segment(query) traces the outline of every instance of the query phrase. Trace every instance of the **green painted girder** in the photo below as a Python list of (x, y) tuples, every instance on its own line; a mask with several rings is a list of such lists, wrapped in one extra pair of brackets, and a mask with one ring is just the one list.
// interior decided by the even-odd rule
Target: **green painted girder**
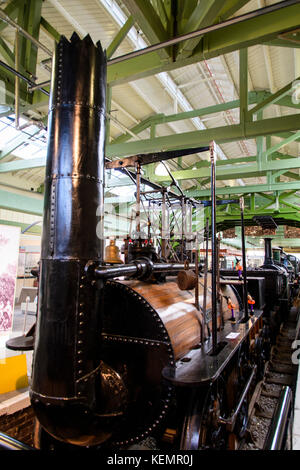
[[(26, 0), (23, 5), (20, 6), (18, 13), (18, 18), (17, 23), (33, 37), (38, 40), (39, 36), (41, 18), (42, 0)], [(37, 58), (38, 50), (37, 46), (20, 34), (19, 35), (19, 62), (31, 77), (35, 77), (36, 75)], [(20, 80), (20, 87), (27, 91), (27, 84)], [(28, 101), (32, 102), (32, 95), (28, 94)]]
[(281, 9), (256, 18), (246, 20), (239, 24), (230, 25), (225, 27), (221, 30), (208, 33), (204, 36), (199, 47), (192, 56), (183, 59), (173, 60), (173, 58), (161, 60), (157, 52), (149, 52), (141, 56), (132, 58), (126, 58), (121, 62), (114, 64), (108, 64), (108, 74), (107, 79), (110, 84), (115, 85), (139, 79), (165, 71), (170, 71), (194, 63), (258, 44), (275, 39), (279, 33), (295, 28), (299, 28), (299, 20), (300, 4), (290, 6), (281, 8)]
[[(11, 0), (8, 4), (4, 9), (4, 11), (10, 18), (14, 20), (17, 18), (20, 7), (22, 7), (25, 0)], [(8, 23), (1, 21), (0, 24), (0, 34), (8, 25)]]
[(294, 82), (298, 80), (299, 82), (300, 78), (300, 77), (299, 77), (294, 80), (283, 87), (275, 93), (271, 94), (263, 100), (258, 103), (255, 107), (248, 111), (248, 115), (250, 116), (260, 111), (263, 111), (264, 109), (272, 104), (277, 103), (280, 99), (285, 97), (290, 91)]
[[(2, 219), (0, 219), (0, 224), (2, 225), (6, 225), (20, 227), (22, 232), (24, 230), (28, 227), (29, 224), (13, 221)], [(27, 234), (33, 234), (40, 235), (42, 231), (42, 229), (40, 225), (35, 225), (26, 231)]]
[(45, 167), (46, 163), (46, 157), (37, 157), (39, 158), (31, 159), (20, 159), (9, 162), (1, 163), (0, 166), (0, 173), (5, 173), (25, 170), (28, 169), (38, 168)]
[[(168, 34), (161, 21), (159, 16), (153, 7), (150, 1), (138, 0), (123, 0), (123, 3), (126, 7), (134, 19), (139, 25), (144, 34), (148, 38), (149, 42), (153, 44), (166, 41), (168, 38)], [(158, 54), (161, 59), (170, 58), (169, 52), (165, 49), (161, 49)]]
[(143, 153), (157, 152), (165, 150), (171, 150), (203, 146), (207, 146), (212, 139), (217, 143), (222, 143), (239, 140), (250, 139), (263, 135), (273, 135), (279, 132), (300, 130), (300, 114), (296, 114), (275, 118), (265, 119), (261, 121), (247, 122), (241, 125), (239, 124), (228, 126), (224, 126), (213, 129), (207, 129), (160, 137), (132, 142), (107, 145), (106, 152), (107, 157), (122, 157), (128, 155), (133, 155)]
[[(201, 1), (197, 4), (191, 13), (187, 21), (184, 22), (184, 25), (180, 20), (179, 23), (178, 34), (181, 35), (185, 34), (191, 31), (194, 31), (207, 26), (214, 24), (218, 17), (221, 10), (222, 10), (224, 2), (220, 2), (219, 0), (206, 0), (205, 2)], [(178, 48), (177, 57), (178, 59), (190, 56), (202, 37), (200, 36), (195, 38), (187, 40), (179, 44)]]
[[(265, 162), (267, 163), (261, 165), (261, 169), (256, 163), (237, 164), (233, 165), (234, 159), (232, 159), (228, 165), (216, 165), (216, 179), (223, 180), (241, 178), (251, 178), (265, 175), (268, 171), (275, 171), (277, 172), (283, 170), (298, 169), (300, 165), (298, 158), (292, 158), (290, 159), (276, 160)], [(210, 176), (211, 171), (210, 166), (198, 169), (182, 170), (172, 172), (173, 177), (178, 181), (202, 178), (206, 178)], [(153, 180), (157, 182), (169, 181), (172, 179), (168, 176), (160, 176), (154, 175)]]
[[(157, 114), (149, 117), (134, 126), (129, 130), (138, 136), (139, 133), (152, 126), (188, 119), (214, 114), (232, 109), (238, 108), (240, 105), (240, 100), (232, 100), (234, 101), (219, 104), (191, 111), (183, 112), (169, 115), (161, 114)], [(248, 93), (248, 101), (249, 105), (259, 102), (271, 96), (271, 93), (264, 91), (252, 91)], [(286, 96), (276, 101), (276, 105), (288, 106), (296, 109), (300, 109), (300, 105), (293, 104), (290, 96)], [(121, 135), (113, 140), (113, 143), (118, 143), (125, 142), (132, 138), (132, 133), (127, 133)]]
[(43, 198), (40, 194), (38, 197), (29, 196), (0, 189), (0, 208), (9, 210), (31, 214), (39, 215), (43, 215)]
[(125, 38), (134, 23), (134, 20), (132, 16), (130, 16), (114, 38), (112, 42), (109, 45), (106, 50), (106, 54), (108, 59), (111, 58), (114, 53)]
[[(216, 187), (216, 195), (222, 195), (226, 196), (231, 195), (241, 195), (254, 193), (265, 192), (263, 193), (278, 191), (295, 190), (300, 191), (300, 181), (290, 181), (284, 183), (284, 182), (268, 184), (261, 184), (241, 186), (232, 186)], [(201, 198), (209, 198), (211, 194), (211, 189), (191, 189), (186, 191), (186, 195), (190, 197)]]
[(40, 25), (49, 36), (57, 42), (59, 42), (61, 36), (59, 32), (43, 17), (41, 17), (40, 21)]

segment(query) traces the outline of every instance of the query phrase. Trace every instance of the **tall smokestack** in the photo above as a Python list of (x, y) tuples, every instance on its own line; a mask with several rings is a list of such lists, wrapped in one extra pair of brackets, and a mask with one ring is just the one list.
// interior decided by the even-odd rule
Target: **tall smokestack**
[(274, 263), (272, 255), (272, 248), (271, 244), (272, 238), (266, 238), (264, 239), (265, 247), (265, 254), (264, 265), (274, 265)]
[(84, 267), (89, 260), (99, 263), (103, 260), (103, 240), (96, 236), (103, 221), (101, 216), (99, 221), (99, 207), (103, 209), (106, 71), (106, 58), (99, 41), (95, 47), (89, 35), (82, 40), (74, 33), (69, 42), (63, 35), (56, 48), (53, 66), (49, 111), (47, 160), (46, 167), (43, 228), (40, 268), (39, 303), (32, 375), (31, 401), (36, 414), (43, 427), (58, 439), (77, 444), (86, 445), (104, 440), (97, 428), (98, 424), (92, 412), (96, 405), (96, 390), (100, 364), (99, 341), (99, 294), (86, 277)]

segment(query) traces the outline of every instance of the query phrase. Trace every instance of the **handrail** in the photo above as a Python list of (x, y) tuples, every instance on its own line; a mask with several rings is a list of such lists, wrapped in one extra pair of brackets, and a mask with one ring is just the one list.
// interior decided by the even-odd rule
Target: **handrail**
[(289, 422), (290, 413), (292, 410), (292, 391), (290, 387), (286, 386), (282, 390), (280, 396), (275, 412), (272, 419), (271, 423), (265, 442), (264, 446), (264, 450), (282, 450), (285, 443), (285, 438), (287, 429)]
[(221, 424), (225, 424), (227, 428), (228, 431), (233, 432), (234, 426), (235, 426), (237, 417), (240, 411), (242, 405), (244, 401), (249, 390), (251, 384), (255, 376), (257, 368), (256, 364), (253, 368), (249, 378), (245, 386), (238, 403), (236, 408), (232, 414), (229, 418), (225, 418), (220, 416), (217, 421)]
[(32, 447), (28, 446), (28, 445), (17, 440), (12, 437), (0, 432), (0, 451), (3, 450), (36, 450)]

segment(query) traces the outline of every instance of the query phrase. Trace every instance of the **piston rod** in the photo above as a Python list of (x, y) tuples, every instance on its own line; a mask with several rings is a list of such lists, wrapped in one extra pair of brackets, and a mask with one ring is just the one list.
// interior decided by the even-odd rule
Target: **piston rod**
[[(176, 273), (180, 271), (185, 269), (184, 263), (152, 263), (150, 259), (137, 259), (131, 263), (124, 265), (117, 266), (113, 267), (97, 266), (88, 263), (86, 266), (86, 272), (91, 273), (93, 277), (104, 280), (111, 279), (116, 277), (125, 276), (141, 278), (145, 276), (149, 277), (151, 274), (158, 273), (164, 273), (169, 274)], [(195, 269), (195, 263), (188, 264), (190, 269)], [(202, 264), (198, 265), (200, 271), (202, 266)]]

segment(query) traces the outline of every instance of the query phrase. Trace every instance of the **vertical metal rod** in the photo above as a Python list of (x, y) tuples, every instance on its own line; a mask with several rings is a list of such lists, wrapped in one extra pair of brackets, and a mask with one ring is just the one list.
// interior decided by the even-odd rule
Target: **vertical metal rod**
[(140, 230), (141, 232), (140, 217), (140, 191), (141, 171), (141, 166), (139, 162), (137, 163), (136, 174), (136, 205), (137, 203), (136, 218), (137, 222), (136, 227), (136, 229), (138, 236), (139, 241), (141, 239), (141, 235)]
[(210, 219), (206, 218), (205, 237), (206, 245), (205, 250), (205, 254), (204, 275), (204, 281), (203, 302), (203, 325), (202, 330), (203, 334), (203, 338), (201, 338), (203, 345), (204, 339), (204, 331), (206, 315), (207, 295), (207, 282), (208, 262), (208, 252), (209, 232), (209, 220)]
[(182, 219), (181, 244), (181, 260), (183, 263), (184, 257), (184, 239), (185, 233), (184, 229), (185, 217), (185, 202), (184, 198), (182, 198), (181, 203), (181, 207), (182, 215), (181, 213)]
[(211, 281), (212, 295), (212, 354), (216, 356), (217, 350), (217, 291), (216, 287), (217, 281), (217, 270), (216, 247), (216, 202), (215, 183), (216, 179), (215, 168), (216, 156), (215, 147), (215, 143), (213, 140), (210, 144), (211, 173), (211, 232), (212, 234), (211, 239), (212, 261), (212, 277)]
[(248, 321), (249, 317), (248, 312), (248, 300), (247, 295), (248, 297), (247, 288), (247, 279), (246, 258), (245, 241), (244, 220), (244, 200), (243, 196), (240, 200), (241, 222), (241, 230), (242, 252), (242, 256), (243, 262), (242, 260), (243, 268), (243, 290), (244, 312), (244, 321)]
[(224, 318), (222, 304), (222, 296), (220, 286), (220, 235), (219, 235), (217, 240), (216, 241), (217, 248), (216, 252), (217, 264), (217, 299), (219, 306), (219, 310), (221, 322), (221, 328), (225, 327), (224, 326)]
[[(198, 251), (198, 247), (196, 247), (195, 252), (195, 271), (197, 282), (196, 280), (195, 293), (195, 305), (198, 311), (199, 309), (199, 264)], [(203, 334), (202, 329), (201, 331), (201, 337)]]
[[(20, 80), (17, 74), (15, 77), (15, 125), (16, 129), (19, 129), (20, 104), (20, 92), (19, 94), (20, 88)], [(15, 38), (15, 68), (18, 73), (19, 71), (19, 35), (18, 31), (16, 31)]]
[(161, 222), (161, 252), (162, 258), (166, 258), (166, 194), (165, 190), (163, 190), (162, 195), (162, 203)]

